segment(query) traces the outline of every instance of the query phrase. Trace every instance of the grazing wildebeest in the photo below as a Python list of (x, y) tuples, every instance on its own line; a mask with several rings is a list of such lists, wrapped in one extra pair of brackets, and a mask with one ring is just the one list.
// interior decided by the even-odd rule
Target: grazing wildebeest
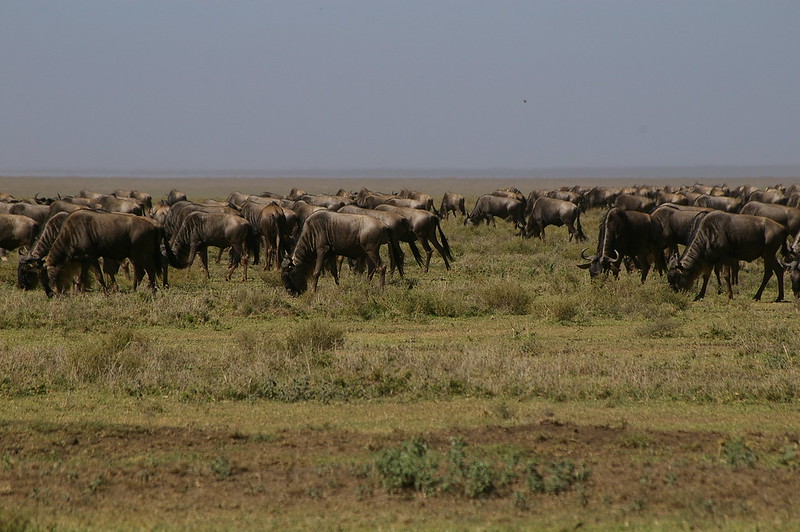
[(572, 202), (546, 197), (539, 197), (535, 202), (527, 220), (526, 226), (523, 232), (523, 237), (538, 236), (543, 242), (545, 238), (544, 228), (549, 225), (560, 227), (565, 224), (568, 228), (570, 241), (574, 238), (578, 241), (583, 241), (587, 239), (583, 232), (580, 220), (580, 209)]
[(321, 210), (312, 214), (306, 221), (292, 255), (283, 261), (281, 278), (288, 293), (294, 297), (307, 291), (308, 276), (312, 277), (312, 289), (316, 291), (319, 278), (326, 264), (338, 285), (337, 255), (357, 260), (366, 258), (368, 266), (368, 278), (371, 280), (375, 272), (379, 272), (381, 289), (385, 286), (385, 266), (380, 259), (379, 249), (384, 244), (388, 244), (390, 253), (401, 275), (403, 274), (399, 244), (394, 238), (388, 226), (376, 218), (361, 215), (336, 213), (325, 210)]
[(108, 292), (99, 263), (99, 258), (114, 260), (120, 262), (128, 258), (134, 267), (133, 290), (147, 273), (150, 289), (155, 290), (156, 277), (160, 271), (162, 234), (160, 227), (154, 221), (138, 216), (129, 214), (100, 212), (89, 210), (79, 210), (67, 215), (45, 261), (46, 275), (39, 277), (48, 296), (65, 291), (83, 264), (87, 265), (94, 273), (104, 292)]
[(222, 212), (213, 212), (193, 211), (185, 217), (180, 228), (171, 240), (171, 246), (168, 246), (168, 256), (171, 266), (181, 269), (190, 267), (196, 255), (200, 255), (203, 271), (209, 279), (207, 248), (212, 245), (221, 248), (231, 248), (228, 272), (225, 279), (229, 281), (235, 269), (241, 264), (243, 268), (242, 282), (246, 280), (249, 255), (253, 255), (255, 264), (259, 261), (260, 244), (256, 229), (245, 219), (240, 216)]
[(445, 192), (442, 199), (439, 210), (439, 218), (449, 219), (450, 212), (452, 212), (455, 217), (460, 212), (462, 216), (466, 217), (467, 215), (465, 207), (465, 199), (463, 195), (450, 192)]
[(617, 278), (623, 259), (629, 258), (635, 266), (641, 269), (641, 282), (645, 281), (651, 265), (654, 261), (658, 272), (664, 270), (663, 257), (659, 248), (656, 228), (649, 214), (633, 211), (626, 211), (615, 207), (606, 212), (601, 220), (596, 255), (589, 257), (585, 256), (586, 248), (582, 251), (581, 256), (588, 263), (578, 265), (579, 268), (588, 269), (591, 277), (594, 278), (611, 270)]
[(656, 206), (659, 206), (668, 203), (675, 205), (689, 205), (689, 202), (686, 196), (680, 193), (675, 193), (664, 191), (660, 191), (656, 198)]
[[(568, 190), (556, 190), (547, 192), (547, 197), (571, 202), (579, 207), (581, 211), (586, 211), (586, 199), (581, 194)], [(531, 210), (532, 208), (526, 206), (526, 209)]]
[(628, 211), (635, 211), (649, 213), (655, 208), (655, 202), (651, 199), (645, 196), (637, 195), (620, 194), (615, 200), (614, 205), (616, 207)]
[(84, 205), (75, 204), (67, 200), (60, 199), (53, 202), (49, 207), (49, 218), (60, 212), (65, 212), (69, 213), (73, 212), (77, 210), (85, 210), (91, 208)]
[(249, 221), (263, 239), (265, 250), (265, 270), (271, 269), (273, 265), (279, 267), (281, 257), (288, 253), (290, 249), (288, 245), (289, 239), (289, 229), (283, 209), (279, 204), (264, 204), (248, 201), (242, 206), (241, 215)]
[(189, 201), (185, 193), (181, 192), (176, 189), (171, 189), (166, 199), (166, 204), (171, 206), (181, 201)]
[(22, 247), (29, 249), (35, 239), (39, 226), (39, 222), (27, 216), (14, 214), (0, 214), (0, 248), (7, 250), (13, 250)]
[[(401, 207), (395, 207), (388, 205), (378, 205), (375, 210), (393, 212), (399, 214), (408, 220), (414, 233), (421, 244), (426, 253), (426, 258), (424, 271), (428, 272), (430, 262), (433, 252), (431, 245), (432, 243), (444, 261), (447, 270), (451, 269), (449, 261), (454, 260), (450, 250), (449, 244), (441, 228), (440, 222), (438, 217), (430, 212), (421, 210)], [(437, 230), (441, 239), (441, 244), (437, 238)]]
[(356, 205), (363, 208), (374, 208), (379, 205), (384, 204), (390, 200), (396, 198), (397, 196), (388, 194), (373, 192), (363, 187), (356, 196)]
[[(682, 255), (673, 255), (668, 267), (667, 278), (673, 290), (689, 290), (699, 276), (703, 275), (703, 285), (696, 299), (704, 297), (711, 269), (714, 265), (740, 261), (750, 262), (760, 257), (764, 262), (764, 274), (761, 284), (753, 299), (759, 300), (768, 281), (774, 272), (778, 280), (778, 296), (776, 301), (783, 301), (783, 267), (776, 257), (777, 250), (781, 249), (785, 258), (789, 252), (786, 246), (787, 232), (786, 228), (772, 220), (762, 217), (713, 211), (715, 212), (697, 214), (699, 220)], [(728, 297), (733, 298), (732, 288), (728, 282)]]
[(742, 199), (724, 196), (716, 196), (705, 194), (700, 196), (699, 196), (694, 200), (693, 205), (703, 207), (709, 207), (713, 209), (723, 211), (729, 213), (737, 213), (743, 205)]
[(152, 197), (149, 193), (133, 190), (114, 190), (113, 195), (119, 198), (127, 198), (135, 200), (141, 205), (144, 212), (149, 211), (152, 207)]
[[(62, 226), (69, 213), (60, 212), (47, 220), (28, 253), (20, 257), (18, 265), (18, 276), (17, 285), (20, 289), (29, 290), (36, 288), (42, 275), (47, 275), (44, 266), (46, 257)], [(115, 277), (120, 267), (120, 262), (109, 258), (103, 258), (103, 271), (109, 278), (110, 285), (113, 290), (117, 285)], [(78, 291), (84, 291), (88, 281), (88, 263), (81, 264), (80, 274), (75, 276), (75, 286)]]
[(614, 202), (619, 194), (619, 189), (612, 189), (605, 187), (598, 187), (591, 188), (584, 196), (587, 208), (604, 208), (613, 206)]
[(415, 243), (417, 237), (412, 228), (409, 220), (398, 213), (382, 210), (366, 209), (358, 207), (355, 205), (348, 205), (341, 208), (338, 212), (346, 214), (356, 214), (372, 216), (378, 219), (388, 226), (398, 241), (408, 243), (410, 249), (418, 265), (423, 267), (423, 261), (420, 253)]
[(765, 190), (756, 190), (751, 192), (747, 199), (748, 203), (755, 201), (768, 204), (775, 204), (786, 205), (789, 198), (784, 192), (776, 188), (769, 188)]
[(512, 197), (499, 196), (491, 194), (481, 196), (477, 201), (474, 208), (464, 220), (464, 225), (470, 224), (475, 225), (479, 225), (484, 219), (488, 225), (491, 222), (493, 226), (496, 226), (495, 217), (505, 219), (514, 223), (515, 227), (522, 228), (525, 224), (524, 218), (525, 202)]
[(10, 214), (16, 214), (26, 216), (35, 220), (40, 224), (45, 222), (50, 217), (50, 205), (45, 205), (33, 204), (21, 202), (13, 205), (9, 211)]
[(304, 194), (306, 195), (301, 196), (300, 200), (312, 205), (320, 206), (332, 211), (336, 211), (343, 206), (351, 203), (349, 199), (339, 196), (334, 196), (322, 194), (316, 195)]
[(143, 206), (139, 201), (129, 198), (119, 198), (113, 195), (106, 195), (96, 200), (100, 205), (102, 209), (110, 212), (121, 213), (125, 213), (138, 215), (142, 215), (146, 212)]
[(741, 208), (740, 213), (745, 214), (765, 217), (775, 221), (787, 228), (789, 235), (793, 238), (800, 233), (800, 209), (795, 208), (773, 203), (764, 203), (757, 201), (750, 201)]
[[(422, 207), (413, 207), (416, 208), (421, 208), (432, 212), (438, 216), (439, 214), (435, 207), (433, 199), (430, 195), (414, 190), (406, 189), (402, 189), (398, 194), (398, 198), (403, 198), (416, 200), (422, 204)], [(396, 205), (399, 206), (407, 206), (405, 205)]]

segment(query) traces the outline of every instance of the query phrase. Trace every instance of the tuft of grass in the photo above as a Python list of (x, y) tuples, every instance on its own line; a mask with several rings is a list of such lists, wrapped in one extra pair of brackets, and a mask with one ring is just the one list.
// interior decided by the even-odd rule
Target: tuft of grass
[(739, 467), (743, 466), (750, 467), (755, 467), (758, 457), (756, 453), (749, 447), (742, 437), (738, 437), (724, 441), (721, 446), (721, 456), (725, 462), (735, 467)]
[(518, 283), (510, 281), (504, 281), (502, 282), (494, 282), (482, 287), (478, 293), (478, 299), (484, 310), (488, 313), (502, 313), (516, 315), (522, 315), (528, 312), (531, 299), (529, 295), (525, 290), (521, 289)]

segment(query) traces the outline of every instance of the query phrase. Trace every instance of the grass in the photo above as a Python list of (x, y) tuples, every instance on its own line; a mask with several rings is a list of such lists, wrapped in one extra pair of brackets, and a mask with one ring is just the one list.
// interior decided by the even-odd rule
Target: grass
[[(332, 517), (311, 511), (319, 522), (292, 510), (295, 499), (322, 505), (351, 480), (341, 472), (350, 459), (360, 468), (420, 437), (437, 461), (428, 490), (440, 515), (430, 527), (443, 529), (459, 521), (447, 511), (453, 497), (501, 504), (510, 528), (531, 522), (530, 513), (554, 510), (558, 522), (534, 521), (540, 529), (576, 525), (564, 517), (586, 505), (602, 517), (588, 525), (613, 528), (627, 520), (715, 523), (711, 511), (728, 503), (697, 500), (687, 476), (670, 471), (662, 438), (649, 431), (714, 433), (709, 446), (691, 452), (688, 461), (712, 466), (720, 474), (758, 474), (767, 468), (797, 472), (798, 450), (786, 434), (796, 430), (800, 353), (796, 345), (798, 302), (778, 304), (750, 301), (760, 279), (757, 263), (743, 269), (734, 301), (710, 288), (705, 301), (693, 302), (694, 293), (674, 293), (656, 272), (642, 285), (635, 274), (593, 281), (577, 266), (583, 245), (568, 241), (565, 228), (548, 228), (548, 243), (518, 238), (509, 225), (466, 227), (453, 218), (442, 225), (457, 259), (449, 273), (435, 253), (428, 274), (407, 263), (405, 279), (389, 278), (385, 290), (345, 270), (339, 287), (326, 275), (321, 278), (318, 292), (291, 298), (283, 291), (277, 273), (253, 268), (249, 282), (224, 282), (224, 265), (211, 264), (211, 280), (204, 279), (198, 267), (172, 272), (170, 290), (132, 292), (123, 278), (121, 292), (47, 299), (42, 292), (22, 293), (15, 288), (15, 256), (0, 266), (0, 425), (38, 442), (43, 422), (55, 431), (76, 425), (78, 441), (96, 423), (102, 433), (122, 424), (154, 429), (211, 430), (211, 447), (195, 454), (163, 455), (144, 449), (134, 461), (166, 460), (169, 471), (204, 482), (247, 482), (249, 492), (260, 493), (257, 462), (238, 454), (229, 442), (323, 441), (332, 430), (373, 438), (361, 447), (328, 455), (336, 467), (329, 473), (301, 476), (297, 460), (276, 448), (270, 457), (296, 488), (275, 507), (288, 510), (276, 527), (330, 526)], [(641, 476), (672, 478), (682, 510), (663, 508), (645, 492), (617, 501), (612, 490), (596, 491), (611, 473), (598, 464), (591, 449), (575, 448), (566, 435), (564, 449), (517, 460), (515, 451), (494, 451), (489, 441), (466, 438), (467, 447), (451, 449), (452, 431), (465, 429), (507, 430), (542, 423), (572, 423), (578, 429), (605, 425), (626, 432), (617, 444), (621, 463), (656, 460)], [(78, 529), (121, 521), (90, 503), (79, 512), (85, 521), (59, 520), (54, 497), (41, 487), (20, 512), (1, 514), (0, 522), (33, 529), (54, 523)], [(341, 507), (354, 512), (377, 501), (411, 520), (405, 527), (414, 529), (414, 510), (391, 498), (372, 468)], [(105, 497), (118, 488), (110, 454), (104, 461), (74, 462), (83, 496)], [(405, 528), (386, 512), (358, 522), (363, 527)], [(14, 475), (39, 459), (24, 454), (0, 460)], [(493, 514), (476, 506), (470, 511), (466, 527), (487, 527)], [(592, 247), (600, 212), (585, 213), (582, 222)], [(157, 478), (161, 467), (150, 464), (138, 478)], [(458, 468), (449, 470), (447, 455), (462, 452)], [(776, 436), (770, 447), (753, 437), (753, 432)], [(235, 512), (218, 509), (222, 522), (236, 523)], [(516, 441), (527, 453), (538, 445), (536, 439)], [(775, 293), (774, 280), (766, 287), (765, 302)]]

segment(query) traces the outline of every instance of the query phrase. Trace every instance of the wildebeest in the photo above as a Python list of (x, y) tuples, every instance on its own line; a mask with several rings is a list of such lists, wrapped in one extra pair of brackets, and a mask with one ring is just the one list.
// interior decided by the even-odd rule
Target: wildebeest
[(290, 233), (283, 207), (276, 204), (264, 204), (248, 201), (242, 206), (241, 215), (249, 221), (263, 239), (265, 250), (265, 270), (271, 269), (274, 263), (279, 268), (281, 257), (289, 252), (289, 245)]
[(488, 225), (491, 222), (493, 226), (497, 226), (494, 217), (498, 217), (513, 222), (516, 227), (521, 228), (525, 226), (524, 216), (525, 202), (513, 197), (499, 196), (491, 194), (487, 194), (482, 196), (477, 200), (474, 208), (464, 220), (464, 224), (479, 225), (484, 219)]
[(352, 203), (350, 199), (340, 196), (334, 196), (322, 194), (314, 195), (304, 194), (306, 195), (301, 196), (300, 200), (312, 205), (320, 206), (332, 211), (336, 211), (345, 205)]
[(396, 198), (395, 195), (373, 192), (363, 187), (356, 196), (356, 205), (363, 208), (367, 208), (371, 209), (376, 207), (376, 206), (384, 204), (390, 200)]
[(319, 277), (326, 265), (338, 284), (337, 256), (342, 256), (358, 260), (365, 257), (368, 265), (368, 278), (371, 280), (375, 272), (379, 272), (381, 289), (385, 284), (385, 266), (380, 259), (379, 249), (384, 244), (388, 244), (390, 253), (401, 275), (403, 274), (399, 244), (393, 237), (389, 227), (374, 217), (352, 214), (335, 213), (325, 210), (321, 210), (312, 214), (306, 221), (292, 255), (283, 261), (281, 278), (288, 293), (294, 297), (307, 291), (308, 276), (312, 278), (312, 289), (316, 291)]
[(34, 241), (40, 224), (35, 220), (24, 215), (10, 214), (0, 214), (0, 248), (7, 250), (13, 250), (22, 247), (29, 249)]
[(135, 190), (114, 190), (113, 195), (119, 198), (127, 198), (135, 200), (141, 205), (144, 212), (149, 211), (152, 207), (152, 196), (148, 193)]
[(593, 188), (585, 193), (584, 197), (586, 201), (587, 208), (593, 208), (597, 207), (602, 208), (613, 206), (614, 202), (619, 194), (619, 189), (612, 189), (605, 187), (598, 187)]
[[(387, 211), (396, 213), (402, 216), (408, 220), (414, 233), (421, 244), (426, 253), (426, 257), (424, 271), (428, 271), (430, 262), (433, 252), (431, 244), (436, 248), (445, 263), (446, 269), (450, 270), (450, 261), (454, 261), (449, 244), (441, 228), (440, 220), (436, 215), (424, 210), (399, 207), (395, 207), (388, 205), (378, 205), (375, 210)], [(441, 244), (437, 237), (437, 231), (441, 240)]]
[(723, 211), (729, 213), (737, 213), (742, 206), (742, 200), (738, 198), (734, 198), (725, 196), (716, 196), (706, 194), (699, 196), (694, 200), (693, 205), (703, 207), (709, 207), (713, 209)]
[[(407, 189), (401, 189), (397, 196), (400, 198), (405, 198), (415, 200), (421, 203), (421, 207), (413, 207), (416, 208), (421, 208), (432, 212), (438, 216), (439, 214), (435, 207), (433, 199), (430, 195), (415, 190)], [(396, 205), (399, 206), (407, 206), (405, 205)]]
[(570, 241), (574, 238), (578, 241), (585, 241), (586, 237), (583, 232), (580, 220), (580, 208), (571, 202), (553, 198), (539, 197), (535, 202), (527, 220), (523, 235), (527, 237), (533, 236), (545, 240), (544, 228), (550, 224), (560, 228), (563, 224), (568, 227)]
[(120, 198), (113, 195), (106, 195), (95, 200), (100, 204), (101, 208), (110, 212), (134, 214), (142, 216), (146, 212), (142, 204), (138, 201), (131, 198)]
[(466, 218), (465, 199), (463, 195), (450, 192), (445, 192), (442, 199), (439, 210), (439, 218), (449, 219), (450, 211), (455, 216), (459, 213)]
[(256, 230), (249, 222), (240, 216), (222, 212), (213, 212), (193, 211), (184, 218), (180, 228), (171, 239), (171, 246), (167, 247), (170, 266), (181, 269), (188, 268), (192, 264), (196, 254), (200, 255), (203, 271), (209, 279), (207, 248), (212, 245), (221, 248), (231, 248), (228, 272), (225, 279), (229, 281), (235, 269), (241, 264), (243, 268), (242, 282), (247, 279), (248, 258), (252, 255), (256, 264), (259, 259), (260, 244)]
[[(698, 214), (699, 222), (690, 238), (690, 242), (680, 256), (674, 255), (669, 263), (667, 275), (670, 286), (675, 290), (688, 290), (699, 276), (703, 275), (703, 285), (696, 299), (704, 297), (711, 269), (714, 265), (727, 263), (740, 260), (750, 262), (760, 257), (764, 262), (764, 273), (761, 284), (753, 299), (760, 300), (763, 291), (772, 274), (776, 275), (778, 282), (778, 296), (776, 301), (783, 301), (783, 267), (776, 257), (777, 250), (781, 249), (785, 258), (789, 252), (786, 246), (787, 232), (786, 228), (772, 220), (762, 217), (715, 211), (707, 214), (703, 213)], [(728, 295), (732, 298), (732, 289), (728, 284)]]
[(388, 226), (398, 241), (408, 243), (410, 249), (418, 265), (423, 266), (422, 257), (415, 243), (417, 237), (412, 228), (410, 221), (399, 213), (383, 210), (366, 209), (351, 205), (346, 205), (337, 212), (348, 214), (356, 214), (372, 216), (378, 219)]
[(588, 269), (592, 278), (609, 271), (618, 276), (623, 259), (627, 258), (631, 260), (633, 264), (641, 270), (641, 282), (645, 281), (652, 263), (655, 262), (657, 271), (663, 271), (663, 257), (659, 248), (656, 229), (650, 215), (636, 211), (627, 211), (616, 208), (612, 208), (606, 212), (601, 220), (596, 254), (590, 257), (585, 256), (586, 248), (582, 251), (581, 256), (588, 263), (578, 265), (579, 268)]
[[(547, 192), (547, 197), (570, 202), (578, 206), (581, 211), (586, 211), (586, 200), (581, 194), (568, 190), (556, 190)], [(532, 210), (532, 207), (525, 206), (527, 210)]]
[(84, 205), (78, 204), (73, 203), (67, 200), (60, 199), (53, 202), (49, 207), (49, 218), (60, 212), (65, 212), (69, 213), (73, 212), (77, 210), (83, 210), (91, 208)]
[[(69, 213), (60, 212), (47, 220), (28, 253), (19, 257), (18, 268), (17, 287), (24, 290), (32, 290), (38, 285), (42, 275), (46, 275), (46, 270), (44, 266), (45, 260), (63, 224)], [(111, 289), (117, 286), (115, 277), (121, 266), (120, 262), (109, 258), (103, 258), (102, 270), (109, 278)], [(80, 273), (75, 276), (77, 291), (83, 291), (88, 283), (88, 264), (84, 263), (80, 267)]]
[(771, 203), (764, 203), (757, 201), (750, 201), (741, 208), (740, 214), (746, 214), (765, 217), (775, 221), (786, 227), (790, 236), (794, 237), (800, 233), (800, 209), (789, 207), (783, 205)]
[(50, 217), (50, 206), (48, 205), (33, 204), (21, 202), (13, 205), (8, 212), (12, 214), (24, 215), (35, 220), (40, 224), (45, 222)]
[(104, 292), (108, 292), (99, 264), (99, 258), (120, 261), (130, 259), (134, 269), (133, 288), (137, 288), (144, 275), (148, 274), (149, 286), (154, 291), (157, 274), (160, 272), (162, 233), (160, 227), (154, 221), (138, 216), (127, 214), (99, 212), (88, 210), (78, 210), (67, 216), (46, 258), (45, 264), (47, 275), (40, 278), (48, 296), (65, 291), (82, 264), (86, 264), (94, 273)]
[(645, 196), (637, 195), (620, 194), (615, 200), (614, 205), (616, 207), (628, 211), (637, 211), (646, 213), (650, 213), (655, 207), (655, 202), (651, 199)]
[(171, 189), (165, 201), (167, 205), (173, 205), (178, 202), (183, 201), (188, 201), (186, 194), (176, 189)]

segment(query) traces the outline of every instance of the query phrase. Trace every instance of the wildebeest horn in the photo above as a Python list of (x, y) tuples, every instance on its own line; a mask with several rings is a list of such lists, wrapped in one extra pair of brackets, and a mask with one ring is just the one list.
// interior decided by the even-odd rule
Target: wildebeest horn
[(785, 259), (781, 259), (780, 261), (783, 266), (788, 269), (791, 269), (798, 265), (798, 261), (797, 259), (790, 261), (786, 261)]
[(584, 248), (581, 253), (581, 258), (588, 261), (591, 261), (592, 259), (591, 257), (587, 257), (585, 254), (588, 248)]
[(616, 256), (612, 260), (612, 262), (617, 262), (620, 260), (620, 256), (617, 250), (615, 249), (613, 250)]

